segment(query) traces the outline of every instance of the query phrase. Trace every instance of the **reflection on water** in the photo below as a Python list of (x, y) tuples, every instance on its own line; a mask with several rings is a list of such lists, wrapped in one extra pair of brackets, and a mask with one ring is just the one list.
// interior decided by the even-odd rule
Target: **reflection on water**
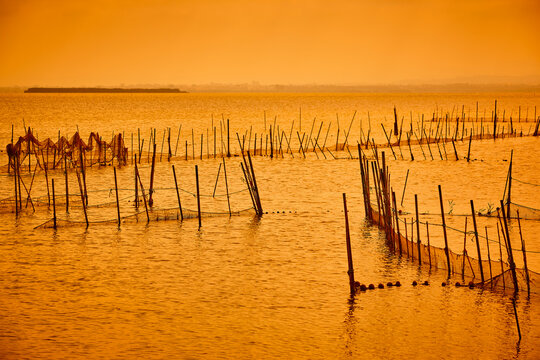
[[(237, 216), (205, 217), (199, 232), (197, 220), (123, 223), (119, 229), (115, 223), (62, 227), (57, 230), (33, 228), (52, 216), (45, 207), (16, 219), (13, 213), (0, 213), (0, 352), (3, 358), (438, 358), (537, 358), (540, 338), (536, 297), (517, 296), (517, 308), (523, 339), (518, 341), (511, 298), (498, 292), (441, 285), (447, 271), (425, 268), (392, 253), (385, 243), (384, 234), (364, 220), (358, 160), (323, 161), (311, 158), (253, 159), (264, 210), (270, 212), (259, 219), (252, 212)], [(2, 140), (8, 138), (9, 124), (23, 115), (39, 134), (68, 125), (67, 118), (76, 119), (80, 127), (96, 126), (108, 131), (111, 123), (105, 119), (121, 119), (116, 126), (148, 128), (183, 119), (193, 119), (194, 126), (205, 127), (212, 112), (242, 119), (244, 129), (265, 110), (283, 111), (284, 123), (296, 117), (299, 104), (306, 115), (311, 111), (335, 119), (335, 112), (358, 108), (372, 109), (373, 124), (397, 103), (401, 108), (414, 111), (435, 105), (451, 108), (452, 103), (475, 104), (476, 95), (354, 96), (191, 95), (185, 98), (143, 96), (49, 97), (20, 98), (2, 97), (3, 102), (20, 102), (3, 114)], [(388, 160), (393, 184), (401, 193), (407, 168), (410, 172), (403, 209), (413, 209), (414, 193), (420, 196), (425, 221), (438, 222), (437, 184), (442, 184), (445, 199), (454, 201), (453, 216), (448, 216), (448, 224), (462, 229), (470, 198), (481, 208), (499, 199), (503, 190), (509, 150), (515, 148), (515, 176), (529, 182), (538, 182), (539, 170), (534, 159), (538, 138), (474, 142), (475, 161)], [(199, 164), (202, 194), (212, 194), (219, 160), (174, 161), (182, 188), (194, 190), (193, 166)], [(347, 192), (356, 280), (363, 283), (384, 284), (385, 288), (362, 292), (350, 299), (341, 195)], [(173, 181), (169, 163), (163, 162), (156, 169), (156, 206), (176, 206), (176, 193), (167, 191)], [(90, 169), (87, 180), (93, 189), (110, 189), (114, 182), (110, 168)], [(528, 249), (539, 252), (538, 222), (522, 222)], [(532, 206), (539, 203), (538, 193), (516, 185), (514, 200)], [(499, 94), (509, 109), (539, 101), (536, 97)], [(244, 188), (238, 159), (228, 160), (233, 191)], [(119, 185), (129, 187), (133, 180), (132, 166), (119, 169)], [(93, 211), (92, 218), (115, 218), (114, 206)], [(203, 208), (227, 208), (226, 201), (203, 198)], [(13, 183), (0, 178), (1, 198), (11, 195)], [(248, 193), (235, 196), (234, 207), (251, 206)], [(538, 254), (532, 253), (528, 260), (532, 269), (540, 270)], [(93, 202), (108, 201), (109, 193), (91, 193)], [(187, 207), (195, 206), (193, 195), (181, 193)], [(128, 198), (120, 204), (123, 212), (133, 211)], [(480, 100), (487, 108), (494, 96), (481, 95)], [(434, 225), (431, 241), (436, 244), (441, 236)], [(44, 193), (44, 181), (38, 178), (35, 191)], [(82, 217), (74, 202), (69, 217)], [(483, 218), (477, 221), (492, 230), (491, 219)], [(399, 280), (404, 286), (388, 288), (385, 283)], [(449, 247), (463, 247), (462, 234)], [(429, 286), (411, 286), (413, 281), (429, 281)], [(143, 182), (147, 183), (149, 169), (142, 169)], [(468, 144), (457, 144), (457, 151), (462, 154)], [(217, 193), (224, 193), (224, 184), (219, 183)], [(53, 110), (66, 107), (66, 114)]]

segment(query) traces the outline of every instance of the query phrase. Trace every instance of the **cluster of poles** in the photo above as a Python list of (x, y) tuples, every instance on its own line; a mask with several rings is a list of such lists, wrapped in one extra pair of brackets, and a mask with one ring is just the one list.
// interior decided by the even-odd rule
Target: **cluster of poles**
[[(338, 159), (332, 151), (347, 151), (350, 158), (354, 158), (348, 144), (357, 112), (355, 111), (348, 125), (344, 128), (340, 127), (338, 114), (336, 114), (337, 130), (335, 134), (335, 146), (328, 143), (332, 125), (331, 120), (326, 127), (324, 121), (317, 122), (315, 117), (311, 123), (309, 132), (302, 132), (302, 113), (300, 108), (297, 130), (293, 119), (289, 130), (277, 124), (277, 116), (271, 121), (267, 121), (264, 111), (264, 131), (259, 134), (251, 127), (243, 132), (231, 134), (230, 121), (223, 116), (219, 123), (219, 129), (212, 116), (212, 127), (196, 137), (194, 129), (184, 142), (185, 148), (184, 159), (203, 159), (206, 149), (206, 158), (229, 157), (243, 154), (248, 151), (254, 156), (284, 157), (286, 153), (293, 157), (296, 153), (305, 158), (307, 153), (313, 153), (318, 157)], [(404, 125), (405, 117), (401, 116), (400, 122), (395, 106), (393, 131), (388, 132), (381, 122), (381, 126), (386, 140), (385, 144), (376, 145), (371, 126), (371, 120), (368, 111), (368, 121), (369, 127), (365, 133), (360, 120), (359, 144), (367, 148), (371, 146), (389, 147), (395, 160), (399, 156), (393, 148), (398, 147), (399, 154), (403, 160), (402, 142), (406, 140), (411, 160), (415, 159), (411, 145), (418, 144), (424, 158), (435, 159), (437, 151), (441, 160), (448, 159), (446, 143), (452, 143), (455, 159), (460, 159), (454, 143), (468, 139), (469, 143), (466, 159), (470, 160), (471, 143), (473, 139), (501, 138), (513, 136), (523, 136), (523, 130), (518, 133), (511, 114), (508, 126), (505, 132), (506, 113), (503, 109), (502, 120), (498, 114), (496, 99), (490, 120), (479, 116), (477, 103), (475, 117), (465, 116), (464, 105), (460, 113), (448, 112), (442, 116), (437, 109), (429, 120), (422, 115), (413, 127), (413, 116), (411, 111), (409, 126)], [(69, 140), (59, 134), (56, 144), (50, 139), (40, 142), (30, 129), (25, 127), (25, 135), (13, 144), (13, 125), (12, 128), (12, 140), (7, 153), (22, 155), (21, 164), (28, 158), (28, 171), (31, 172), (31, 156), (35, 158), (39, 168), (48, 170), (63, 166), (65, 157), (71, 158), (68, 165), (76, 166), (76, 152), (83, 152), (82, 160), (87, 166), (113, 164), (115, 160), (118, 166), (145, 160), (148, 164), (159, 140), (156, 128), (150, 129), (149, 139), (146, 144), (139, 128), (136, 134), (131, 133), (131, 149), (129, 153), (124, 132), (114, 135), (111, 142), (107, 143), (96, 133), (91, 133), (86, 144), (81, 138), (78, 131)], [(164, 157), (169, 161), (178, 155), (182, 129), (180, 124), (174, 147), (171, 127), (162, 130), (159, 161), (163, 161)], [(540, 117), (537, 118), (535, 107), (533, 136), (539, 136)], [(236, 152), (230, 145), (235, 137), (241, 153)], [(14, 168), (14, 156), (10, 156), (9, 169)], [(518, 114), (518, 123), (522, 123), (520, 106)], [(471, 129), (465, 127), (468, 121), (473, 123)], [(423, 144), (427, 145), (428, 152), (424, 152)], [(436, 144), (437, 150), (432, 149), (430, 144)], [(528, 110), (524, 121), (528, 122)], [(52, 155), (52, 166), (48, 165)], [(107, 159), (108, 149), (110, 154)]]
[[(148, 223), (150, 219), (149, 209), (153, 206), (154, 183), (156, 160), (157, 156), (156, 149), (156, 144), (153, 145), (152, 162), (150, 176), (150, 183), (147, 194), (141, 179), (136, 155), (134, 160), (134, 192), (135, 196), (134, 203), (137, 210), (142, 198)], [(241, 166), (255, 211), (258, 216), (262, 216), (263, 212), (259, 191), (257, 185), (255, 173), (249, 150), (246, 157), (243, 153)], [(26, 202), (31, 204), (35, 212), (35, 210), (31, 195), (36, 170), (35, 168), (30, 185), (26, 186), (20, 174), (21, 163), (16, 155), (13, 160), (14, 178), (15, 208), (16, 216), (21, 212), (23, 206), (22, 187), (26, 192)], [(79, 152), (80, 160), (71, 164), (76, 173), (82, 206), (87, 228), (89, 223), (87, 210), (88, 204), (88, 195), (86, 179), (86, 163), (83, 159), (84, 152)], [(53, 207), (53, 227), (57, 229), (57, 217), (56, 194), (54, 178), (49, 182), (48, 172), (44, 171), (47, 188), (48, 205)], [(69, 213), (70, 203), (68, 172), (70, 168), (68, 164), (68, 157), (63, 157), (64, 162), (63, 168), (65, 187), (65, 205), (66, 213)], [(223, 157), (219, 167), (214, 190), (214, 196), (222, 166), (223, 168), (229, 214), (232, 215), (225, 158)], [(198, 165), (195, 165), (197, 208), (199, 228), (202, 226), (199, 181), (199, 172)], [(175, 166), (172, 164), (172, 169), (178, 204), (180, 219), (184, 221), (184, 217)], [(117, 169), (113, 166), (114, 176), (118, 226), (121, 222), (120, 204), (118, 190)]]
[[(441, 185), (438, 186), (443, 234), (444, 238), (444, 249), (439, 249), (430, 244), (429, 231), (429, 222), (425, 222), (427, 238), (427, 245), (422, 244), (422, 236), (420, 230), (421, 221), (419, 217), (418, 197), (415, 193), (415, 209), (416, 219), (411, 218), (409, 224), (406, 219), (401, 219), (396, 200), (396, 196), (390, 184), (390, 175), (386, 163), (384, 150), (380, 155), (375, 147), (373, 155), (374, 160), (368, 160), (358, 145), (365, 215), (369, 220), (384, 230), (387, 241), (392, 250), (418, 260), (418, 264), (447, 268), (450, 279), (452, 272), (460, 272), (464, 275), (466, 270), (470, 270), (475, 278), (474, 267), (472, 261), (478, 266), (480, 280), (482, 285), (488, 282), (493, 285), (494, 272), (499, 272), (491, 268), (492, 264), (487, 230), (486, 226), (487, 262), (489, 269), (489, 278), (486, 277), (487, 269), (484, 270), (484, 264), (480, 247), (480, 237), (476, 221), (476, 214), (473, 200), (470, 201), (477, 255), (478, 259), (471, 259), (467, 253), (466, 244), (467, 228), (467, 220), (465, 224), (465, 234), (462, 264), (451, 264), (451, 255), (458, 255), (449, 250), (446, 222)], [(515, 293), (519, 288), (513, 252), (508, 225), (510, 218), (507, 212), (508, 206), (501, 199), (501, 207), (499, 208), (497, 228), (499, 238), (500, 272), (505, 288), (504, 279), (505, 266), (509, 268)], [(527, 289), (528, 294), (530, 294), (530, 283), (527, 265), (525, 245), (521, 231), (521, 223), (518, 214), (517, 218), (521, 240)], [(508, 264), (503, 264), (502, 255), (501, 236), (507, 252)], [(445, 262), (436, 261), (436, 255), (442, 250), (444, 251)], [(376, 208), (372, 205), (371, 196), (376, 198)], [(371, 192), (370, 184), (373, 180), (373, 193)], [(404, 228), (400, 228), (400, 223), (405, 223)], [(471, 269), (466, 269), (466, 260)], [(410, 238), (408, 232), (408, 223), (410, 227)], [(427, 259), (421, 257), (427, 254)], [(351, 265), (348, 272), (352, 272)], [(350, 290), (354, 292), (354, 285)], [(414, 240), (416, 232), (416, 245)]]

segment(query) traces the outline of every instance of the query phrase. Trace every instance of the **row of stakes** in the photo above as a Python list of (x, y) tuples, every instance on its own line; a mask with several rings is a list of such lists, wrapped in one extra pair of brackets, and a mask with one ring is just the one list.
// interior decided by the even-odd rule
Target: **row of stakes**
[[(373, 290), (377, 288), (384, 290), (385, 286), (383, 283), (378, 283), (377, 287), (373, 284), (366, 285), (359, 282), (355, 281), (354, 285), (356, 291), (360, 291)], [(471, 289), (475, 288), (475, 285), (473, 281), (469, 281), (468, 285), (462, 284), (460, 282), (456, 282), (455, 285), (457, 287), (468, 287)], [(394, 283), (388, 281), (386, 285), (388, 288), (392, 287), (401, 287), (402, 285), (399, 280)], [(422, 282), (413, 281), (411, 286), (419, 286), (417, 285), (430, 286), (429, 282), (427, 280)], [(444, 287), (451, 284), (444, 282), (440, 285)]]

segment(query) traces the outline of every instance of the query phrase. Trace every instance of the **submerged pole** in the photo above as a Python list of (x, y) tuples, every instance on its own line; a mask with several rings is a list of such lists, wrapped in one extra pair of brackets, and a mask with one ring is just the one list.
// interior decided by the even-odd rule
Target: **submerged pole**
[(351, 295), (355, 294), (354, 282), (355, 282), (354, 278), (354, 274), (352, 254), (351, 248), (350, 237), (349, 225), (346, 199), (346, 195), (347, 194), (343, 193), (343, 199), (345, 219), (346, 237), (347, 256), (348, 260), (348, 271), (350, 291)]
[(117, 182), (116, 167), (113, 167), (114, 173), (115, 187), (116, 199), (117, 207), (118, 225), (120, 228), (121, 218), (120, 213), (119, 202), (118, 187)]
[(178, 205), (180, 213), (181, 219), (182, 221), (183, 219), (183, 213), (181, 203), (178, 186), (177, 183), (177, 179), (174, 165), (172, 165), (173, 174), (175, 185), (177, 196)]
[(484, 274), (483, 269), (482, 258), (480, 248), (479, 238), (478, 233), (476, 219), (473, 200), (470, 200), (473, 223), (476, 242), (477, 248), (477, 252), (478, 256), (480, 273), (482, 282), (484, 282)]
[(197, 205), (198, 215), (199, 229), (202, 227), (201, 220), (200, 199), (199, 182), (198, 168), (198, 165), (195, 165), (196, 184), (197, 196)]
[(449, 254), (447, 235), (445, 220), (443, 203), (441, 185), (438, 185), (438, 187), (440, 202), (441, 211), (442, 223), (444, 237), (445, 243), (445, 253), (447, 261), (448, 273), (448, 278), (450, 278), (451, 274), (451, 270)]
[(51, 179), (52, 185), (52, 189), (53, 207), (53, 226), (55, 230), (57, 227), (56, 211), (55, 200), (55, 192), (54, 183), (54, 179)]

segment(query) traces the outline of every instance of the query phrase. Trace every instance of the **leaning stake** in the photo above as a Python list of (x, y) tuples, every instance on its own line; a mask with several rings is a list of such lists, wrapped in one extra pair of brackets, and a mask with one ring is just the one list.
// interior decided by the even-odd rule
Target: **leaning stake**
[(444, 237), (445, 243), (445, 253), (447, 261), (448, 273), (448, 278), (450, 278), (451, 272), (448, 244), (446, 228), (444, 213), (443, 203), (441, 185), (438, 185), (438, 187), (440, 202), (441, 211), (442, 223)]
[(343, 199), (345, 219), (346, 235), (347, 256), (348, 258), (348, 271), (350, 290), (351, 295), (354, 295), (355, 291), (354, 284), (355, 280), (354, 279), (354, 275), (352, 255), (350, 239), (349, 224), (348, 219), (348, 215), (346, 199), (346, 195), (347, 194), (343, 193)]
[(116, 167), (113, 168), (114, 172), (115, 187), (116, 199), (117, 207), (118, 225), (120, 226), (121, 219), (120, 214), (119, 202), (118, 187), (117, 182)]
[(175, 171), (175, 167), (176, 166), (172, 165), (173, 173), (175, 184), (176, 191), (177, 195), (177, 199), (180, 213), (181, 220), (183, 220), (183, 213), (181, 203), (178, 186), (177, 183), (177, 179)]

